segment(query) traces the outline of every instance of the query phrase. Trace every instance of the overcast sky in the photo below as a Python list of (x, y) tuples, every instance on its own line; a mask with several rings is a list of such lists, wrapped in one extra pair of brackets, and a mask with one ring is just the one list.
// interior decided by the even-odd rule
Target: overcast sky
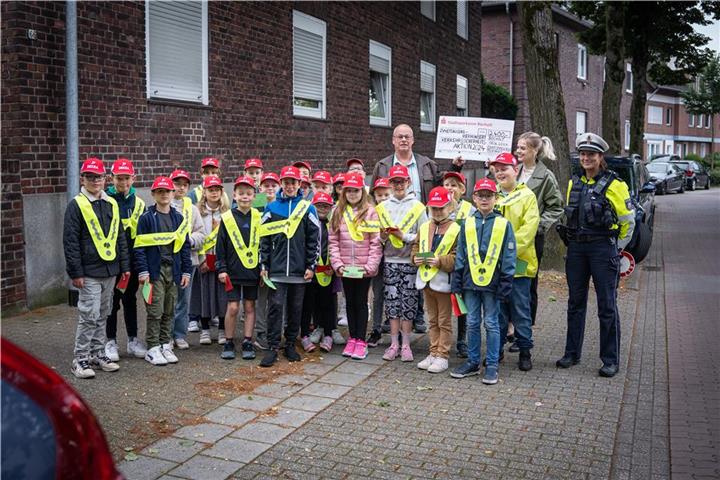
[(716, 21), (710, 25), (702, 26), (696, 26), (696, 31), (697, 31), (712, 38), (710, 42), (709, 42), (707, 46), (713, 49), (720, 54), (720, 21)]

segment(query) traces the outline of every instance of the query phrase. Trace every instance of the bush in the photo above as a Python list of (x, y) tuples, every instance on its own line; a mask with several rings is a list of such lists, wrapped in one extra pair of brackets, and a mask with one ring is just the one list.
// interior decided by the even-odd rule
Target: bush
[(518, 110), (518, 106), (514, 98), (507, 89), (494, 83), (485, 81), (483, 77), (481, 85), (481, 108), (482, 116), (488, 118), (494, 118), (510, 120), (515, 120)]
[(698, 162), (702, 162), (703, 160), (701, 156), (695, 153), (689, 153), (685, 155), (684, 159), (686, 160), (690, 160)]
[(716, 168), (712, 170), (709, 171), (710, 181), (711, 185), (720, 185), (720, 167), (716, 166)]
[[(710, 169), (712, 164), (712, 160), (711, 155), (708, 155), (703, 159), (701, 161), (708, 171)], [(714, 156), (714, 165), (716, 166), (720, 166), (720, 152), (714, 152), (712, 156), (713, 158)]]

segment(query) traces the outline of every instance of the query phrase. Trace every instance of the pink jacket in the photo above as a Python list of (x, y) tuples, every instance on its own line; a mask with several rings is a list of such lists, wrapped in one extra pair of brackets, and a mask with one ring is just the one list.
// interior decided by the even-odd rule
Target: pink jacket
[[(353, 241), (347, 228), (345, 221), (341, 219), (338, 231), (329, 231), (329, 249), (331, 264), (334, 270), (336, 270), (347, 265), (353, 265), (365, 268), (365, 277), (373, 277), (377, 274), (383, 252), (380, 240), (379, 233), (363, 233), (364, 239), (361, 241)], [(368, 212), (364, 220), (378, 222), (378, 217), (375, 209), (371, 207)], [(333, 214), (342, 214), (342, 212), (335, 211)]]

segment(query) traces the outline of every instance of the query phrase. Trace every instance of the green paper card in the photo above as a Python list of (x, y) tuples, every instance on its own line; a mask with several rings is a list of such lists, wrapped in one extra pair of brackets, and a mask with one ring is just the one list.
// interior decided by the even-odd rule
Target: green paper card
[(426, 259), (428, 258), (432, 258), (434, 257), (434, 253), (432, 252), (419, 252), (414, 255), (417, 257)]
[(468, 311), (461, 294), (455, 294), (456, 300), (458, 304), (459, 309), (462, 315), (463, 314), (467, 314)]
[(516, 261), (515, 275), (522, 275), (526, 273), (528, 265), (528, 262), (520, 259), (518, 258)]
[(254, 208), (262, 208), (266, 206), (268, 202), (267, 201), (267, 195), (264, 193), (257, 193), (253, 201), (252, 206)]
[(149, 282), (149, 281), (144, 283), (142, 290), (142, 294), (144, 299), (147, 304), (152, 304), (152, 296), (153, 288), (152, 283)]
[(270, 279), (269, 277), (265, 276), (262, 277), (265, 284), (267, 286), (272, 289), (276, 290), (277, 289), (275, 285)]
[(354, 266), (348, 266), (344, 268), (342, 276), (346, 278), (359, 278), (357, 279), (363, 278), (364, 273), (364, 269), (362, 267)]

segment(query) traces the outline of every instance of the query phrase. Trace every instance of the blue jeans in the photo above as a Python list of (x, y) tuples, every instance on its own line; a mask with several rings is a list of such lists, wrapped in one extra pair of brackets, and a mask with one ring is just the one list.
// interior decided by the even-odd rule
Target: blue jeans
[(187, 338), (189, 317), (189, 304), (192, 282), (196, 268), (197, 267), (193, 267), (193, 271), (191, 277), (191, 283), (185, 288), (177, 287), (177, 297), (175, 307), (175, 312), (173, 324), (173, 339), (183, 339)]
[(532, 279), (528, 277), (519, 277), (513, 279), (513, 286), (509, 301), (500, 305), (500, 321), (501, 339), (500, 352), (504, 347), (507, 334), (509, 321), (512, 321), (515, 329), (515, 336), (519, 350), (529, 350), (533, 348), (532, 331), (532, 325), (530, 297)]
[(484, 321), (487, 345), (486, 352), (487, 365), (498, 365), (500, 346), (500, 331), (498, 319), (499, 303), (494, 293), (469, 290), (464, 290), (463, 299), (468, 309), (467, 320), (468, 352), (468, 361), (475, 365), (479, 365), (481, 361), (481, 336), (480, 325)]

